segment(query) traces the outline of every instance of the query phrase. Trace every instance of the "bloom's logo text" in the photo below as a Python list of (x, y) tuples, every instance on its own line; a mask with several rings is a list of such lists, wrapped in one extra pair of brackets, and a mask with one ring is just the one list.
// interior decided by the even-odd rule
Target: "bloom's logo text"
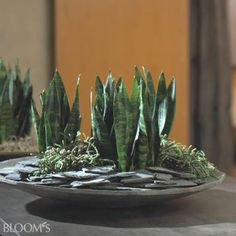
[(29, 223), (18, 223), (12, 224), (14, 223), (8, 223), (3, 220), (2, 219), (3, 225), (3, 232), (6, 233), (17, 233), (19, 234), (23, 232), (26, 233), (48, 233), (51, 231), (50, 224), (46, 222), (40, 223), (41, 224)]

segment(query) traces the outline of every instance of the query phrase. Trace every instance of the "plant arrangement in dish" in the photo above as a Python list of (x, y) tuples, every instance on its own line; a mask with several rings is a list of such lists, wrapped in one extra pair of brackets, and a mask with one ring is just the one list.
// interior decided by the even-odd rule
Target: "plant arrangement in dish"
[(32, 93), (31, 76), (29, 69), (26, 73), (23, 81), (21, 80), (21, 76), (20, 69), (18, 63), (16, 64), (14, 68), (9, 67), (9, 68), (6, 67), (3, 60), (0, 58), (0, 156), (9, 155), (14, 156), (13, 153), (18, 156), (21, 153), (29, 153), (35, 151), (33, 143), (30, 137), (31, 125), (31, 107)]
[(160, 73), (157, 88), (155, 88), (151, 73), (143, 67), (143, 73), (135, 66), (132, 90), (130, 96), (121, 77), (117, 82), (110, 71), (104, 84), (98, 76), (96, 77), (95, 94), (91, 91), (90, 99), (91, 119), (91, 136), (87, 137), (80, 132), (81, 118), (79, 103), (79, 78), (77, 84), (73, 104), (70, 108), (63, 82), (58, 72), (56, 71), (48, 89), (42, 92), (41, 97), (42, 111), (40, 116), (33, 101), (31, 106), (33, 123), (35, 127), (40, 155), (33, 159), (20, 162), (13, 168), (6, 170), (0, 170), (0, 175), (5, 175), (6, 179), (29, 182), (38, 185), (49, 185), (68, 188), (84, 188), (116, 190), (151, 189), (164, 189), (194, 187), (205, 183), (210, 179), (217, 178), (217, 169), (207, 160), (203, 151), (177, 143), (168, 137), (175, 117), (176, 95), (176, 82), (174, 78), (167, 86), (164, 74)]

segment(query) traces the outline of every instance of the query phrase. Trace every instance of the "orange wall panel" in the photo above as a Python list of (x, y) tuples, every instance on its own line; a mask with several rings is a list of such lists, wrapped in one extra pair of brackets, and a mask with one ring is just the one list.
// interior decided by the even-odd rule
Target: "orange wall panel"
[(131, 88), (133, 72), (133, 68), (135, 64), (139, 66), (144, 65), (151, 71), (153, 76), (157, 79), (161, 71), (164, 71), (169, 82), (173, 74), (177, 80), (177, 110), (175, 124), (171, 136), (181, 142), (188, 143), (188, 27), (188, 0), (182, 0), (175, 1), (171, 0), (74, 0), (67, 1), (59, 0), (55, 0), (55, 63), (63, 78), (66, 88), (69, 93), (70, 101), (72, 99), (78, 74), (81, 74), (80, 95), (83, 129), (89, 135), (90, 130), (89, 92), (91, 87), (94, 87), (96, 73), (98, 73), (104, 80), (108, 70), (111, 69), (115, 77), (123, 76), (128, 88)]

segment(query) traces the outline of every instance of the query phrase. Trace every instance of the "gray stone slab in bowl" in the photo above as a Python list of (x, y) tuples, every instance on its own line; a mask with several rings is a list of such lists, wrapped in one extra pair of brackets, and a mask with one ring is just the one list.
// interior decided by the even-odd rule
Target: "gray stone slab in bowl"
[[(54, 199), (66, 201), (71, 201), (78, 205), (91, 207), (92, 206), (106, 208), (113, 208), (130, 207), (148, 205), (154, 205), (161, 201), (165, 201), (187, 196), (196, 193), (213, 187), (222, 182), (226, 174), (216, 170), (215, 174), (218, 178), (209, 178), (204, 180), (204, 184), (199, 185), (191, 187), (178, 188), (158, 189), (147, 189), (124, 187), (120, 187), (120, 189), (113, 190), (99, 189), (87, 189), (65, 188), (53, 186), (33, 185), (32, 183), (20, 181), (7, 180), (4, 176), (0, 176), (0, 182), (4, 184), (9, 184), (16, 188), (21, 190), (27, 192), (37, 195), (41, 197)], [(27, 160), (27, 158), (22, 158), (20, 159), (10, 160), (0, 163), (0, 169), (6, 167), (10, 167), (16, 165), (16, 163), (20, 161)]]

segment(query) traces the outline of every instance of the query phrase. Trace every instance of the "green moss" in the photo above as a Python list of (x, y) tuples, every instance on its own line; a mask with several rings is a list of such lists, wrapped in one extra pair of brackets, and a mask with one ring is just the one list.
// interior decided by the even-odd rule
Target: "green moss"
[(78, 134), (77, 139), (67, 146), (63, 145), (59, 145), (51, 146), (47, 147), (47, 149), (42, 155), (42, 157), (39, 162), (40, 171), (34, 174), (37, 175), (52, 173), (56, 173), (66, 171), (80, 170), (85, 167), (100, 166), (107, 164), (114, 164), (112, 161), (99, 158), (99, 154), (96, 147), (95, 147), (93, 138), (81, 138), (80, 134)]
[(161, 142), (159, 154), (158, 163), (157, 165), (163, 167), (171, 169), (178, 171), (181, 171), (190, 173), (194, 174), (199, 177), (202, 178), (214, 175), (214, 171), (215, 169), (212, 163), (209, 162), (206, 158), (206, 157), (205, 153), (201, 150), (196, 150), (198, 149), (192, 147), (191, 145), (187, 147), (187, 146), (177, 143), (175, 141), (165, 138), (167, 137), (162, 137)]

